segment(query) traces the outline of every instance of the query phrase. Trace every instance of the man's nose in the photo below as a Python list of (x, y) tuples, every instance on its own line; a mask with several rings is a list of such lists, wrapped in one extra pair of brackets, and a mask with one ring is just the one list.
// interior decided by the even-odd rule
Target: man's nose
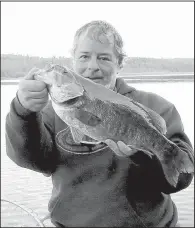
[(98, 71), (100, 69), (99, 66), (98, 61), (97, 63), (97, 58), (96, 57), (92, 57), (88, 63), (88, 69), (92, 71)]

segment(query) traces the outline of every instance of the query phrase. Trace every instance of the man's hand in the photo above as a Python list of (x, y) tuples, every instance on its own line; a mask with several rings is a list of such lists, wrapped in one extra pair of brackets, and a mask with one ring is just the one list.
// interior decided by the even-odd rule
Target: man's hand
[(42, 110), (46, 105), (48, 101), (48, 93), (45, 82), (34, 80), (34, 75), (38, 69), (37, 68), (33, 68), (19, 83), (18, 96), (18, 98), (22, 106), (27, 109), (33, 112), (38, 112)]
[[(113, 150), (113, 152), (119, 156), (124, 157), (128, 157), (136, 153), (139, 150), (131, 148), (121, 141), (118, 141), (116, 144), (113, 140), (107, 139), (106, 141), (105, 139), (105, 143)], [(144, 150), (140, 150), (142, 151), (146, 154), (151, 157), (153, 156), (151, 152)]]
[(127, 157), (133, 155), (135, 153), (136, 153), (137, 150), (133, 149), (132, 149), (124, 143), (122, 141), (118, 141), (116, 144), (113, 140), (108, 139), (106, 140), (105, 141), (105, 142), (113, 151), (114, 152), (119, 156), (123, 157)]

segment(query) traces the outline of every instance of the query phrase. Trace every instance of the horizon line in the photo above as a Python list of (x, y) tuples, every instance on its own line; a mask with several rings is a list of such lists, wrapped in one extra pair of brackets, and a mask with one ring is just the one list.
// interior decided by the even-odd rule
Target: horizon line
[[(1, 57), (3, 55), (13, 55), (17, 56), (30, 57), (48, 58), (66, 58), (70, 59), (73, 57), (69, 56), (55, 56), (57, 55), (49, 56), (43, 56), (35, 55), (27, 54), (11, 53), (1, 53)], [(194, 59), (194, 57), (157, 57), (141, 56), (126, 56), (126, 58), (140, 58), (155, 59)]]

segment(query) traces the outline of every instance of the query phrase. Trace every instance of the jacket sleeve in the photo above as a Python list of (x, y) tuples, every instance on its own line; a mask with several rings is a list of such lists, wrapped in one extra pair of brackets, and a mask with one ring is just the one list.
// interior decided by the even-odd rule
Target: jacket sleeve
[[(188, 187), (192, 181), (194, 173), (180, 173), (176, 187), (171, 186), (166, 179), (163, 173), (162, 167), (160, 162), (155, 155), (152, 159), (143, 153), (139, 152), (133, 156), (132, 159), (135, 163), (140, 164), (136, 167), (138, 168), (134, 167), (134, 172), (141, 178), (137, 182), (140, 188), (153, 192), (156, 191), (160, 191), (169, 194), (177, 192)], [(186, 168), (190, 162), (194, 165), (194, 154), (192, 145), (189, 139), (185, 133), (183, 125), (179, 114), (177, 110), (174, 105), (162, 98), (151, 93), (146, 93), (144, 99), (141, 103), (147, 106), (162, 116), (166, 122), (167, 130), (166, 137), (180, 148), (182, 153), (185, 153), (187, 158), (186, 161)]]
[(46, 110), (51, 110), (50, 104), (47, 105), (42, 112), (32, 112), (24, 108), (20, 103), (17, 96), (11, 101), (10, 110), (6, 117), (6, 124), (5, 128), (6, 136), (6, 152), (9, 158), (19, 166), (33, 170), (39, 172), (44, 173), (49, 175), (54, 171), (56, 164), (56, 156), (54, 152), (53, 145), (53, 129), (52, 122), (53, 124), (54, 115), (51, 111), (47, 114)]

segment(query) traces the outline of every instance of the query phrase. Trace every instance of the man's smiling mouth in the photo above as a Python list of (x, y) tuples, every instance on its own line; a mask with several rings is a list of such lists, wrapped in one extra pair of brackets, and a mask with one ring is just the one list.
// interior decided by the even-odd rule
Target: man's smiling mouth
[(88, 79), (95, 81), (96, 80), (102, 80), (104, 78), (100, 77), (96, 77), (92, 78), (88, 77)]

